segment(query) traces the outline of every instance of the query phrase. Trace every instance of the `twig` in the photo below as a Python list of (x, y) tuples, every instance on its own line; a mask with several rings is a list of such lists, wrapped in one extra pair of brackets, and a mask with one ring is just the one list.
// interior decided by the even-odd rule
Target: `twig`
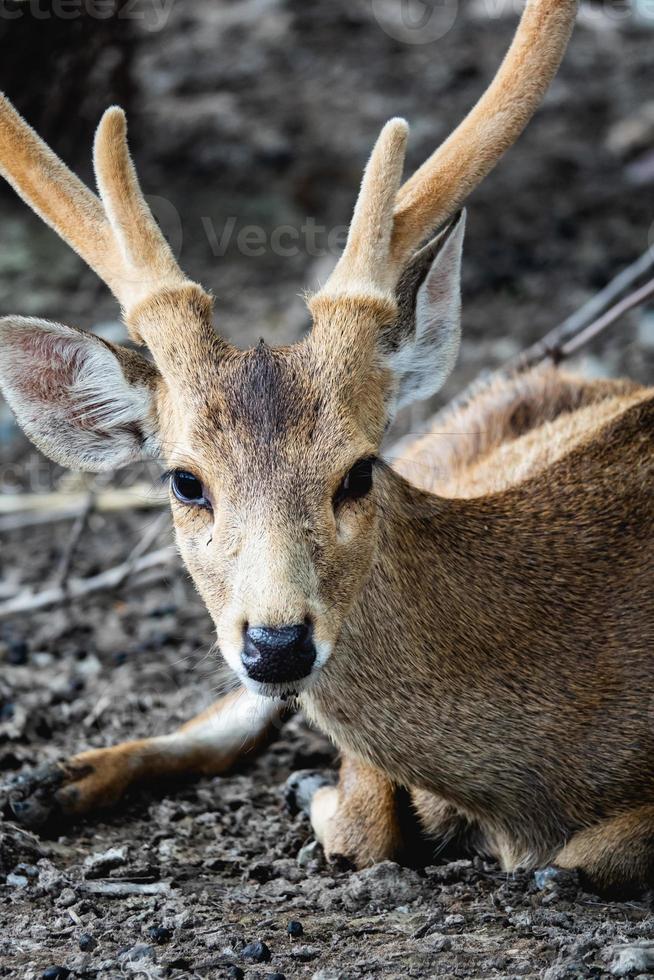
[(95, 504), (95, 494), (91, 491), (87, 496), (86, 505), (77, 517), (74, 523), (65, 549), (60, 560), (59, 566), (53, 578), (53, 584), (65, 589), (72, 566), (74, 556)]
[(122, 881), (108, 881), (88, 881), (80, 883), (76, 889), (82, 893), (87, 894), (121, 898), (130, 896), (147, 895), (171, 895), (171, 881), (164, 881), (143, 883)]
[[(0, 516), (0, 532), (18, 529), (36, 524), (75, 519), (84, 511), (88, 501), (88, 493), (69, 493), (58, 491), (53, 493), (37, 494), (0, 494)], [(154, 496), (152, 484), (140, 483), (128, 488), (115, 488), (97, 492), (95, 499), (94, 511), (102, 513), (108, 513), (130, 509), (156, 509), (167, 503), (167, 497), (163, 495)]]
[(625, 297), (609, 309), (601, 316), (582, 330), (561, 347), (559, 354), (560, 358), (568, 357), (631, 309), (643, 304), (649, 297), (654, 296), (654, 278), (636, 290)]
[(651, 247), (634, 262), (619, 273), (601, 290), (581, 307), (537, 342), (507, 362), (502, 371), (524, 370), (550, 357), (557, 358), (569, 340), (582, 334), (588, 326), (597, 321), (610, 306), (649, 271), (654, 268), (654, 248)]
[[(129, 560), (91, 577), (80, 579), (70, 579), (65, 588), (58, 586), (38, 592), (26, 592), (0, 604), (0, 620), (25, 612), (33, 612), (49, 607), (60, 605), (70, 600), (86, 596), (97, 592), (115, 589), (122, 585), (130, 575), (140, 574), (131, 584), (132, 588), (140, 587), (165, 577), (168, 571), (167, 567), (174, 561), (176, 554), (174, 547), (169, 546), (139, 557), (136, 561)], [(141, 574), (155, 571), (154, 575)]]

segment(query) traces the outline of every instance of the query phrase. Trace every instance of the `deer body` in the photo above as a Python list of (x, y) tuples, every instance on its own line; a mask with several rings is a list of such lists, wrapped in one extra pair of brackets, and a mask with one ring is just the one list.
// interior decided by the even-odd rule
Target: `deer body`
[[(310, 806), (314, 827), (329, 854), (346, 854), (359, 865), (394, 855), (402, 843), (395, 788), (407, 788), (429, 834), (444, 839), (466, 829), (477, 848), (498, 857), (506, 869), (553, 860), (565, 867), (579, 867), (599, 885), (641, 888), (654, 881), (654, 790), (651, 679), (654, 653), (652, 587), (654, 393), (627, 382), (589, 383), (551, 371), (506, 377), (447, 419), (447, 434), (428, 433), (392, 469), (380, 459), (381, 443), (398, 407), (436, 392), (453, 366), (460, 338), (460, 271), (465, 218), (455, 210), (527, 124), (560, 62), (574, 21), (577, 0), (528, 0), (512, 46), (490, 87), (449, 139), (402, 185), (407, 124), (395, 118), (383, 128), (366, 168), (344, 251), (328, 281), (309, 302), (314, 327), (294, 347), (238, 350), (214, 332), (211, 296), (184, 276), (146, 205), (127, 147), (125, 115), (114, 107), (102, 117), (93, 147), (98, 198), (73, 175), (0, 96), (0, 170), (27, 201), (103, 277), (120, 302), (132, 340), (149, 345), (154, 362), (63, 325), (14, 317), (0, 319), (0, 385), (29, 437), (54, 460), (95, 472), (154, 456), (169, 468), (171, 505), (179, 549), (215, 623), (218, 646), (243, 687), (174, 734), (81, 754), (59, 772), (58, 805), (73, 813), (115, 801), (131, 783), (180, 771), (223, 772), (242, 752), (259, 745), (291, 694), (345, 752), (338, 788), (318, 789)], [(422, 244), (444, 222), (442, 233)]]

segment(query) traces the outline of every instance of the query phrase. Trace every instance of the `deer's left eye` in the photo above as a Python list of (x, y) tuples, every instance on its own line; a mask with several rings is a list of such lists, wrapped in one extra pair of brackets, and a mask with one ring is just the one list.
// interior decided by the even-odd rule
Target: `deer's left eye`
[(200, 506), (208, 506), (203, 486), (200, 480), (192, 474), (186, 471), (178, 470), (174, 470), (171, 474), (171, 484), (173, 492), (179, 501), (186, 504), (194, 504)]
[(333, 498), (334, 509), (347, 500), (357, 500), (367, 495), (372, 488), (373, 476), (374, 458), (370, 457), (359, 460), (350, 470), (343, 479)]

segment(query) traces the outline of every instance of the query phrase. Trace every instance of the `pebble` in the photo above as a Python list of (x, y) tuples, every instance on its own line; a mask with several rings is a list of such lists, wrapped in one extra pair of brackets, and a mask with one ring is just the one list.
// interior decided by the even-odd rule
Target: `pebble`
[(276, 973), (271, 973), (266, 975), (266, 980), (286, 980), (285, 974), (274, 972)]
[(16, 666), (22, 666), (26, 664), (28, 660), (28, 645), (23, 641), (11, 641), (8, 646), (7, 661), (10, 664)]
[(70, 970), (64, 966), (51, 966), (45, 969), (42, 974), (42, 980), (66, 980), (70, 975)]
[(82, 952), (86, 952), (91, 951), (97, 947), (97, 943), (94, 937), (89, 933), (81, 933), (78, 940), (79, 947)]
[(162, 944), (168, 942), (172, 937), (172, 931), (168, 928), (164, 926), (153, 926), (148, 929), (148, 937), (158, 944)]
[(622, 977), (641, 973), (645, 974), (654, 972), (654, 941), (640, 944), (627, 945), (619, 947), (615, 947), (612, 951), (613, 958), (609, 965), (609, 972), (615, 976)]
[(317, 948), (308, 946), (302, 946), (291, 950), (290, 954), (292, 958), (301, 962), (309, 962), (319, 957), (320, 952)]
[(28, 884), (28, 879), (26, 876), (19, 874), (11, 873), (6, 876), (6, 885), (10, 887), (25, 888)]
[(118, 960), (130, 963), (146, 959), (155, 959), (155, 950), (151, 945), (145, 944), (137, 944), (132, 947), (121, 950), (118, 955)]
[(287, 926), (287, 932), (289, 936), (293, 938), (297, 938), (303, 935), (304, 931), (302, 923), (296, 920), (290, 920)]
[(55, 902), (58, 907), (65, 908), (69, 908), (77, 902), (77, 895), (73, 888), (65, 887), (60, 893)]
[(107, 872), (124, 865), (127, 859), (128, 849), (126, 845), (121, 847), (111, 848), (103, 852), (98, 852), (88, 855), (83, 862), (85, 877), (90, 878), (97, 878), (105, 876)]
[(264, 942), (256, 941), (245, 946), (242, 951), (242, 957), (253, 962), (268, 962), (271, 958), (271, 952), (269, 948)]
[(396, 908), (400, 905), (410, 904), (421, 896), (424, 886), (418, 875), (410, 869), (401, 867), (394, 862), (387, 861), (351, 874), (343, 892), (343, 902), (348, 911), (354, 911), (370, 904), (377, 908)]
[(231, 966), (227, 973), (227, 977), (231, 980), (243, 980), (245, 975), (243, 970), (237, 966)]

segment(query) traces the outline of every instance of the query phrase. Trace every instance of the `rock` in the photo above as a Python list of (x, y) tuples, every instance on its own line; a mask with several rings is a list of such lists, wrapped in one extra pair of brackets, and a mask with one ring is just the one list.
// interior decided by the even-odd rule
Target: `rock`
[(79, 947), (82, 952), (89, 952), (96, 948), (97, 943), (94, 937), (89, 933), (80, 933), (78, 941)]
[(460, 914), (451, 914), (444, 917), (444, 926), (447, 928), (456, 929), (460, 928), (465, 925), (465, 917)]
[(608, 968), (611, 975), (622, 977), (637, 974), (654, 972), (654, 941), (645, 942), (613, 947), (611, 951), (611, 958)]
[(256, 941), (249, 944), (244, 947), (241, 954), (243, 958), (258, 963), (265, 962), (269, 962), (271, 958), (271, 952), (266, 943), (260, 941)]
[(59, 907), (64, 908), (69, 908), (76, 903), (78, 899), (76, 893), (73, 888), (65, 887), (60, 893), (54, 903)]
[(126, 845), (118, 848), (111, 848), (104, 852), (97, 852), (87, 856), (84, 861), (83, 867), (86, 878), (99, 878), (105, 876), (108, 872), (125, 864), (127, 859), (128, 849)]
[(63, 966), (50, 966), (45, 969), (42, 974), (42, 980), (66, 980), (70, 975), (70, 970)]
[(18, 874), (11, 873), (6, 876), (6, 885), (10, 887), (25, 888), (28, 884), (28, 879), (26, 876)]
[(294, 920), (290, 920), (287, 926), (287, 934), (292, 938), (297, 938), (302, 936), (304, 932), (303, 926), (300, 921)]
[(292, 949), (290, 954), (292, 958), (301, 962), (309, 962), (319, 957), (320, 953), (320, 950), (314, 947), (306, 946), (303, 946)]
[(143, 960), (154, 959), (156, 958), (154, 947), (147, 944), (136, 944), (133, 946), (123, 950), (118, 954), (117, 959), (122, 962), (128, 963), (132, 963)]
[(164, 926), (153, 926), (148, 929), (148, 937), (158, 944), (168, 943), (172, 937), (172, 931), (168, 928)]
[(343, 891), (343, 903), (348, 910), (352, 911), (371, 905), (379, 909), (392, 908), (415, 901), (423, 893), (423, 885), (417, 873), (388, 860), (377, 865), (352, 874)]
[(43, 857), (45, 852), (41, 844), (33, 834), (23, 829), (10, 824), (4, 824), (0, 830), (0, 875), (7, 874), (13, 870), (19, 862), (26, 862), (32, 863)]

